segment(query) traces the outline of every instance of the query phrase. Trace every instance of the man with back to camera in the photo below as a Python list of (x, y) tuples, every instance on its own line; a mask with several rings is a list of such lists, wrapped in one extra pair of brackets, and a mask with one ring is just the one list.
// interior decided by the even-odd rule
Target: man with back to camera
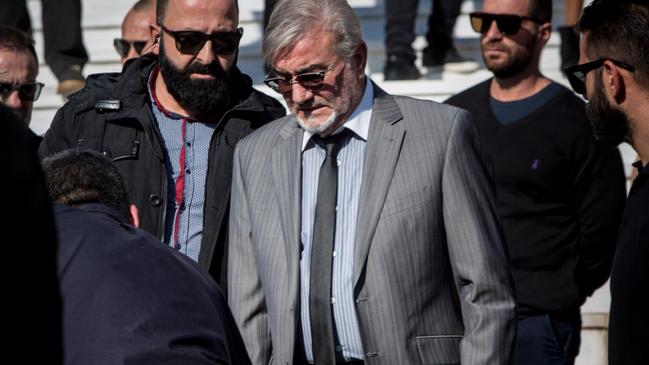
[(649, 2), (645, 0), (595, 0), (583, 10), (578, 26), (582, 33), (579, 64), (566, 70), (574, 90), (588, 98), (587, 113), (591, 122), (595, 138), (606, 145), (615, 146), (625, 141), (633, 146), (641, 159), (633, 165), (639, 170), (629, 194), (618, 236), (611, 274), (611, 305), (609, 321), (609, 361), (610, 365), (644, 364), (649, 361), (649, 348), (646, 343), (646, 332), (649, 327), (649, 291), (649, 267), (647, 263), (649, 256), (649, 170), (647, 166), (649, 162), (649, 76), (649, 40), (646, 36), (649, 32)]
[(552, 1), (548, 0), (485, 0), (481, 12), (470, 14), (474, 30), (481, 33), (481, 45), (484, 64), (495, 76), (451, 98), (446, 102), (472, 111), (479, 134), (494, 163), (498, 209), (502, 218), (518, 300), (518, 330), (514, 364), (572, 364), (579, 350), (581, 325), (580, 306), (609, 276), (616, 235), (621, 218), (625, 196), (625, 179), (619, 152), (615, 149), (598, 146), (593, 139), (582, 101), (570, 91), (542, 75), (539, 69), (539, 59), (551, 32)]
[[(28, 127), (30, 123), (33, 106), (33, 102), (37, 100), (44, 85), (36, 80), (39, 70), (37, 57), (33, 42), (29, 35), (16, 28), (0, 25), (0, 102), (13, 110), (21, 123)], [(30, 132), (33, 140), (34, 150), (38, 148), (41, 138)]]
[(242, 29), (238, 27), (238, 8), (235, 0), (158, 0), (157, 5), (157, 24), (151, 25), (151, 37), (156, 40), (151, 55), (145, 55), (129, 63), (121, 75), (103, 74), (87, 80), (90, 85), (59, 110), (39, 150), (42, 157), (72, 147), (77, 147), (97, 150), (115, 161), (126, 180), (131, 200), (139, 209), (143, 228), (196, 261), (224, 285), (222, 270), (226, 241), (233, 151), (237, 142), (253, 130), (286, 113), (278, 101), (253, 89), (251, 79), (239, 71), (235, 64)]
[[(61, 365), (63, 356), (62, 351), (61, 303), (56, 266), (57, 242), (56, 233), (50, 200), (48, 196), (45, 179), (33, 144), (33, 135), (8, 107), (0, 103), (0, 163), (3, 167), (0, 171), (0, 187), (4, 193), (3, 203), (10, 208), (11, 214), (5, 214), (0, 223), (3, 234), (4, 247), (0, 269), (1, 285), (5, 297), (11, 299), (3, 300), (0, 306), (3, 314), (2, 321), (3, 329), (11, 334), (4, 340), (3, 351), (5, 358), (21, 359), (29, 353), (29, 361), (40, 364)], [(29, 263), (15, 258), (25, 254)], [(39, 344), (36, 352), (34, 343)]]
[(62, 300), (63, 350), (65, 364), (161, 364), (196, 365), (221, 364), (244, 365), (249, 363), (244, 346), (223, 295), (210, 275), (185, 256), (160, 243), (154, 236), (137, 228), (138, 222), (137, 210), (128, 201), (126, 186), (116, 166), (108, 159), (97, 152), (71, 149), (53, 155), (43, 160), (48, 192), (54, 203), (54, 214), (60, 243), (57, 254), (58, 277)]
[(121, 31), (122, 38), (117, 38), (113, 41), (116, 52), (119, 54), (122, 64), (129, 60), (149, 52), (154, 40), (151, 39), (150, 26), (156, 23), (156, 0), (139, 0), (130, 9), (122, 22)]
[(345, 0), (281, 0), (275, 5), (263, 43), (263, 54), (271, 69), (265, 83), (283, 96), (293, 114), (265, 126), (238, 144), (234, 160), (228, 265), (229, 301), (253, 364), (460, 364), (508, 364), (511, 355), (515, 330), (515, 301), (488, 169), (468, 112), (433, 102), (388, 95), (364, 75), (367, 53), (358, 18)]

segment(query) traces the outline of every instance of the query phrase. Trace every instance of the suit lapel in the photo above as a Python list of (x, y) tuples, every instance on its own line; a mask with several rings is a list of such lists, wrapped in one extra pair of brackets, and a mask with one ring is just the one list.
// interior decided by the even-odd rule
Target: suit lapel
[(375, 95), (365, 156), (356, 230), (354, 266), (354, 286), (357, 285), (365, 264), (369, 249), (392, 178), (400, 152), (405, 131), (402, 123), (398, 123), (403, 117), (393, 97), (375, 86)]
[[(293, 283), (291, 290), (297, 291), (297, 277), (299, 271), (300, 247), (300, 235), (299, 231), (301, 212), (301, 146), (303, 133), (293, 118), (289, 118), (279, 133), (278, 144), (273, 148), (271, 158), (273, 181), (286, 247), (289, 283)], [(297, 298), (297, 292), (292, 297)]]

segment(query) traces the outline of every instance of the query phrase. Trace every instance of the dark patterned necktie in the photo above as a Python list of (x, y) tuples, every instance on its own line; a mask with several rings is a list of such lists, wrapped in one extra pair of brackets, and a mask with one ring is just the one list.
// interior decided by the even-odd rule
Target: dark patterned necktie
[(332, 270), (336, 220), (337, 183), (338, 177), (337, 155), (342, 145), (349, 135), (349, 129), (345, 129), (339, 134), (323, 138), (317, 135), (311, 137), (316, 141), (322, 141), (325, 147), (326, 153), (325, 159), (320, 169), (319, 175), (310, 269), (310, 281), (309, 304), (313, 354), (316, 365), (328, 365), (335, 364), (336, 360), (334, 349), (334, 328), (331, 301)]

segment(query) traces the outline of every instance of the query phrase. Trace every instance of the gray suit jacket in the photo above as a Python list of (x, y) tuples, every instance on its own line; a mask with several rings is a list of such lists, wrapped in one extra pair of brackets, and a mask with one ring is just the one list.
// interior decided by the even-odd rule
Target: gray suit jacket
[[(389, 95), (376, 87), (364, 165), (355, 242), (354, 293), (366, 364), (508, 364), (511, 357), (516, 324), (514, 294), (501, 230), (494, 204), (494, 188), (487, 163), (468, 112), (437, 103)], [(253, 364), (292, 364), (299, 324), (299, 288), (301, 173), (301, 145), (303, 133), (291, 115), (261, 128), (238, 144), (235, 153), (231, 208), (228, 275), (229, 302)]]

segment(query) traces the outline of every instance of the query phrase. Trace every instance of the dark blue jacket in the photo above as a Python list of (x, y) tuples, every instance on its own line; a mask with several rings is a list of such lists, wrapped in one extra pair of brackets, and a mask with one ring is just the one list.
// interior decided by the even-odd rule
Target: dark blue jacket
[(57, 204), (54, 208), (60, 243), (58, 255), (58, 271), (63, 307), (63, 329), (64, 356), (66, 364), (250, 364), (244, 346), (221, 291), (209, 274), (192, 261), (161, 242), (148, 233), (129, 224), (123, 214), (100, 204), (87, 204), (74, 208)]

